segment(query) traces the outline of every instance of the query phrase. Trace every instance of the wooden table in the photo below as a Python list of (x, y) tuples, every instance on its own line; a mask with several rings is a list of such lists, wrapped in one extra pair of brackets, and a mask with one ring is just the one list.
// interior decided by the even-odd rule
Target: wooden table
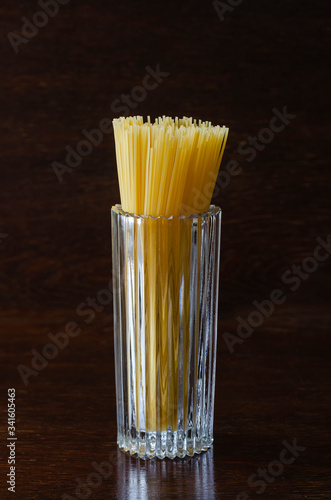
[[(246, 0), (220, 14), (211, 2), (123, 3), (117, 5), (102, 1), (88, 2), (70, 1), (28, 40), (19, 44), (17, 54), (6, 35), (11, 32), (22, 36), (23, 16), (43, 24), (45, 17), (32, 17), (42, 8), (35, 2), (12, 2), (1, 9), (4, 37), (3, 76), (1, 80), (2, 144), (0, 177), (1, 335), (1, 499), (44, 500), (71, 498), (112, 499), (245, 499), (260, 496), (269, 500), (331, 499), (330, 404), (330, 258), (317, 239), (330, 235), (330, 176), (326, 110), (330, 104), (327, 35), (327, 2), (254, 2)], [(117, 117), (128, 94), (130, 113), (156, 116), (160, 114), (187, 115), (229, 125), (231, 130), (222, 170), (234, 160), (237, 175), (223, 176), (214, 203), (223, 206), (222, 257), (214, 447), (205, 454), (184, 460), (142, 461), (117, 451), (113, 351), (112, 303), (100, 307), (88, 324), (77, 307), (109, 285), (111, 270), (109, 209), (119, 198), (112, 134), (105, 133), (101, 142), (59, 181), (52, 165), (65, 162), (66, 146), (83, 148), (84, 132), (98, 128), (102, 119)], [(7, 388), (16, 388), (16, 495), (7, 490)], [(239, 323), (257, 310), (254, 301), (263, 302), (278, 288), (286, 299), (243, 340), (236, 334)], [(55, 358), (32, 372), (32, 359), (65, 327), (75, 334), (62, 349), (48, 351)], [(271, 119), (285, 108), (293, 116), (282, 130), (270, 133)], [(233, 354), (226, 343), (227, 332), (237, 336)], [(295, 267), (303, 262), (309, 271), (294, 279)], [(249, 154), (243, 142), (254, 141), (254, 135), (259, 139)], [(159, 66), (162, 76), (151, 78)]]

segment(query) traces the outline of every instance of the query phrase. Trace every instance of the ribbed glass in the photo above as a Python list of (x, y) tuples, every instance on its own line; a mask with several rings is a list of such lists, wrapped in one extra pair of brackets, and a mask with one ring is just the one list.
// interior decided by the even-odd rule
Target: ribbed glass
[(216, 355), (219, 270), (221, 222), (221, 209), (212, 205), (207, 213), (171, 218), (136, 215), (123, 212), (120, 205), (115, 205), (111, 210), (114, 308), (114, 330), (118, 444), (120, 448), (142, 457), (174, 458), (193, 455), (209, 448), (213, 441), (213, 426)]

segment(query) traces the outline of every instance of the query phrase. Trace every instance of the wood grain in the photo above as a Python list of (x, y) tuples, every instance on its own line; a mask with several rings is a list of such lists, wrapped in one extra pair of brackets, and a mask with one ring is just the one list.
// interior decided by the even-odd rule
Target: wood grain
[[(278, 459), (286, 441), (306, 448), (267, 486), (261, 498), (280, 500), (330, 499), (330, 346), (330, 259), (324, 261), (294, 291), (281, 279), (285, 272), (314, 254), (318, 236), (325, 239), (330, 233), (330, 186), (328, 116), (330, 106), (328, 48), (329, 29), (326, 0), (313, 6), (309, 1), (278, 2), (245, 0), (220, 20), (211, 2), (123, 2), (117, 5), (101, 0), (93, 2), (72, 0), (15, 54), (7, 38), (8, 31), (20, 34), (23, 15), (30, 19), (40, 7), (36, 2), (13, 2), (1, 7), (3, 45), (0, 105), (2, 113), (0, 232), (1, 278), (0, 285), (1, 432), (0, 499), (41, 500), (62, 499), (65, 493), (76, 499), (77, 477), (84, 481), (96, 470), (92, 463), (111, 462), (109, 476), (85, 495), (92, 499), (221, 499), (254, 498), (258, 488), (247, 485), (248, 477)], [(148, 65), (170, 74), (133, 109), (131, 113), (187, 115), (230, 126), (230, 134), (223, 165), (234, 159), (242, 169), (213, 200), (223, 208), (221, 284), (215, 422), (215, 443), (212, 449), (199, 457), (182, 460), (141, 461), (117, 451), (113, 351), (112, 303), (103, 307), (89, 324), (76, 310), (79, 305), (108, 286), (111, 274), (109, 209), (119, 198), (112, 134), (107, 136), (60, 184), (50, 164), (65, 161), (67, 144), (75, 149), (83, 137), (82, 131), (97, 128), (101, 119), (119, 116), (110, 109), (113, 102), (142, 83)], [(40, 352), (49, 341), (48, 334), (61, 332), (70, 321), (76, 322), (82, 331), (25, 386), (16, 367), (21, 364), (31, 366), (32, 348)], [(242, 344), (236, 344), (232, 355), (223, 338), (225, 332), (236, 334), (239, 316), (245, 320), (254, 309), (253, 300), (264, 301), (278, 287), (287, 298)], [(7, 492), (6, 400), (9, 386), (17, 389), (17, 495)], [(268, 126), (274, 110), (285, 107), (297, 117), (250, 161), (238, 151), (239, 144)]]

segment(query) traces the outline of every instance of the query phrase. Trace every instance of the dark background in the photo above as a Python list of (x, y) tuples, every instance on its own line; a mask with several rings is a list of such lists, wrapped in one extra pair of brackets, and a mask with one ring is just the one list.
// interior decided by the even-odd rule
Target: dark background
[[(246, 0), (225, 13), (222, 23), (211, 1), (121, 2), (72, 0), (60, 6), (58, 14), (15, 53), (6, 35), (10, 32), (21, 35), (24, 15), (30, 20), (40, 7), (36, 1), (10, 1), (0, 7), (2, 44), (0, 212), (1, 300), (1, 428), (0, 479), (1, 499), (60, 499), (65, 493), (76, 499), (77, 477), (85, 482), (94, 469), (92, 463), (112, 459), (112, 474), (83, 498), (95, 499), (205, 498), (236, 499), (243, 490), (252, 499), (258, 489), (247, 484), (248, 477), (278, 458), (285, 440), (306, 448), (269, 483), (261, 499), (330, 499), (330, 279), (331, 259), (324, 261), (293, 292), (282, 280), (283, 273), (313, 254), (318, 238), (330, 235), (329, 148), (330, 75), (328, 59), (331, 24), (327, 2)], [(64, 162), (67, 144), (75, 148), (84, 137), (81, 130), (97, 128), (101, 119), (120, 116), (111, 110), (112, 102), (142, 83), (148, 65), (155, 69), (157, 64), (169, 75), (132, 110), (130, 114), (193, 116), (231, 127), (223, 164), (236, 159), (243, 170), (212, 200), (223, 208), (222, 254), (214, 449), (196, 458), (143, 462), (117, 451), (113, 355), (112, 303), (104, 308), (89, 325), (77, 315), (76, 306), (107, 286), (111, 275), (109, 209), (119, 201), (113, 138), (110, 134), (71, 173), (65, 172), (61, 184), (52, 169), (53, 161)], [(231, 354), (224, 341), (224, 332), (236, 334), (239, 316), (245, 319), (254, 308), (253, 300), (265, 301), (276, 287), (284, 291), (287, 300)], [(61, 331), (69, 321), (77, 321), (82, 331), (37, 375), (30, 376), (26, 387), (17, 370), (19, 364), (31, 367), (32, 348), (40, 352), (49, 341), (47, 334)], [(239, 144), (268, 126), (274, 108), (284, 109), (297, 117), (249, 162), (238, 151)], [(16, 495), (7, 492), (7, 388), (16, 387), (17, 437)]]

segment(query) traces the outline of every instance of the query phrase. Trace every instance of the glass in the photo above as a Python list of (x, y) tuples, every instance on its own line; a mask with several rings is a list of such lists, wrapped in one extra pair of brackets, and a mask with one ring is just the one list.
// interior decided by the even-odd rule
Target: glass
[(117, 418), (117, 443), (121, 449), (145, 458), (183, 457), (206, 450), (212, 445), (215, 383), (221, 217), (221, 209), (212, 205), (208, 212), (175, 218), (169, 218), (138, 215), (124, 212), (118, 204), (111, 209), (114, 312), (114, 333)]

